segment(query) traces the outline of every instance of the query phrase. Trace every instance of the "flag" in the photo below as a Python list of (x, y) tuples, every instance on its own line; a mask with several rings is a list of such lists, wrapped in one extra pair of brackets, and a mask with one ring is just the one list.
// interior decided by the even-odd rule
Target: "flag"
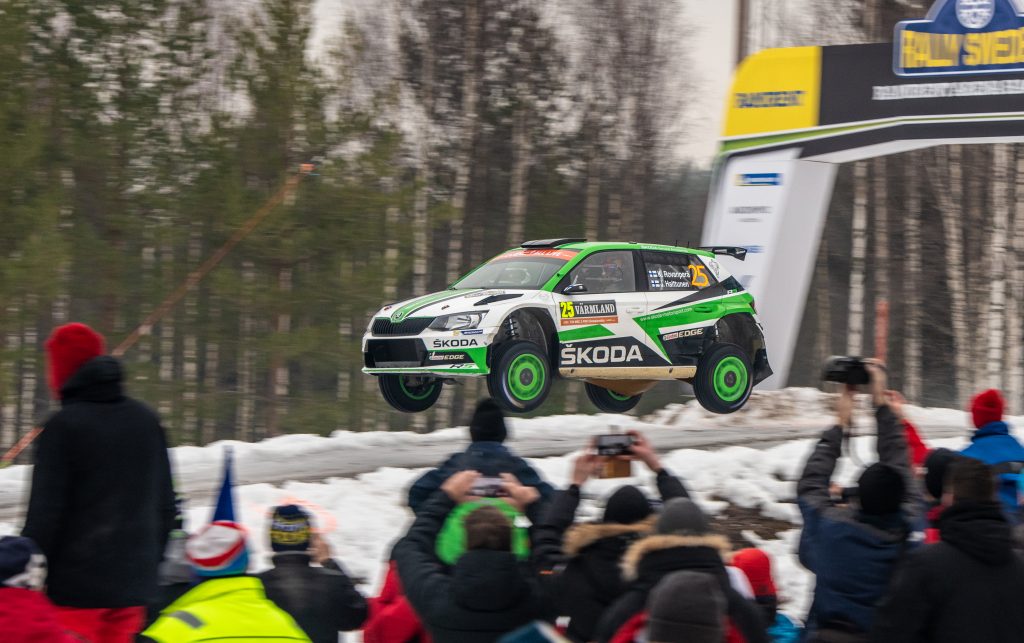
[(235, 515), (233, 495), (232, 462), (232, 452), (230, 448), (226, 448), (224, 462), (224, 476), (221, 488), (214, 511), (211, 522), (220, 521), (227, 521), (236, 522)]

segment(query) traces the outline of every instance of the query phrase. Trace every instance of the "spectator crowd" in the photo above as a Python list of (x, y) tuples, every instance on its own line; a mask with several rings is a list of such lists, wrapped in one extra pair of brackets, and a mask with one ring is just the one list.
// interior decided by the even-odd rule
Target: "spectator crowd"
[[(1024, 541), (1019, 503), (1024, 451), (1003, 420), (1005, 403), (997, 390), (984, 391), (971, 400), (972, 444), (960, 452), (929, 448), (903, 414), (903, 397), (888, 388), (884, 365), (869, 362), (868, 394), (877, 428), (877, 461), (863, 468), (854, 487), (838, 487), (832, 478), (853, 422), (857, 390), (846, 386), (837, 397), (835, 425), (825, 430), (810, 452), (795, 488), (802, 521), (798, 559), (815, 577), (811, 608), (798, 620), (781, 613), (770, 556), (756, 548), (735, 550), (693, 499), (682, 477), (664, 467), (652, 442), (636, 431), (626, 455), (599, 455), (592, 443), (574, 460), (569, 487), (558, 490), (504, 445), (509, 433), (500, 408), (491, 400), (480, 401), (469, 428), (470, 445), (412, 483), (407, 500), (413, 520), (406, 534), (394, 544), (379, 596), (367, 599), (335, 558), (309, 512), (293, 504), (274, 508), (266, 534), (249, 534), (234, 518), (229, 469), (211, 521), (187, 533), (174, 487), (164, 432), (155, 413), (123, 392), (121, 363), (105, 354), (104, 339), (85, 324), (69, 324), (56, 329), (45, 344), (50, 386), (61, 407), (46, 423), (36, 448), (28, 509), (21, 535), (0, 538), (0, 640), (12, 643), (98, 643), (236, 641), (337, 643), (346, 632), (359, 630), (365, 643), (508, 643), (542, 641), (621, 643), (712, 643), (1007, 642), (1024, 640), (1024, 612), (1015, 605), (1024, 592)], [(640, 464), (654, 478), (659, 498), (650, 498), (637, 486), (623, 485), (605, 498), (599, 521), (580, 521), (577, 516), (586, 483), (624, 461)], [(267, 538), (273, 551), (272, 568), (252, 574), (249, 548), (254, 537)]]

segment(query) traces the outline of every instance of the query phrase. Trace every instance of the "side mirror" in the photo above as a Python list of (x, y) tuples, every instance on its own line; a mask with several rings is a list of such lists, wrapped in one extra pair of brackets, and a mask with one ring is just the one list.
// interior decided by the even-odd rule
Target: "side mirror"
[(585, 285), (580, 283), (572, 283), (562, 290), (563, 295), (570, 295), (580, 293), (586, 293), (587, 289)]

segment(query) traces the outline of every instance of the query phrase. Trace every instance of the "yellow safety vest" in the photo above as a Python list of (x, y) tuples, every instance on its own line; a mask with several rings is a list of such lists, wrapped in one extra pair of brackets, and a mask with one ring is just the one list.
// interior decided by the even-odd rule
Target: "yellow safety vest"
[(310, 642), (308, 637), (290, 616), (266, 598), (262, 583), (258, 578), (247, 576), (205, 580), (162, 611), (159, 619), (141, 634), (161, 643), (193, 643), (215, 640), (223, 643), (253, 641), (261, 643)]

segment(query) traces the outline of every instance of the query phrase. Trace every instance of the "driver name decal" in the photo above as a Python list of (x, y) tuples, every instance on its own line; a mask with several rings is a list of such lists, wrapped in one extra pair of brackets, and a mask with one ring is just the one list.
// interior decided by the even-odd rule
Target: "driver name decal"
[(617, 309), (615, 301), (607, 301), (578, 302), (572, 301), (560, 302), (560, 325), (565, 326), (592, 324), (611, 324), (618, 323)]

